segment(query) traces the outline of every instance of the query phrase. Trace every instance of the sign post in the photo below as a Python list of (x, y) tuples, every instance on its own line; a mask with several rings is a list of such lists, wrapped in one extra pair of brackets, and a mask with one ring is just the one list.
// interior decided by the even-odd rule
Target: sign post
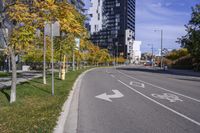
[(73, 48), (73, 52), (72, 50), (73, 54), (73, 64), (72, 62), (73, 71), (75, 71), (75, 50), (79, 50), (80, 48), (80, 38), (75, 38), (76, 48)]
[(60, 26), (59, 22), (56, 21), (56, 22), (53, 23), (53, 22), (45, 24), (45, 35), (47, 35), (51, 37), (51, 56), (52, 70), (52, 96), (54, 96), (54, 45), (53, 38), (56, 36), (60, 36)]

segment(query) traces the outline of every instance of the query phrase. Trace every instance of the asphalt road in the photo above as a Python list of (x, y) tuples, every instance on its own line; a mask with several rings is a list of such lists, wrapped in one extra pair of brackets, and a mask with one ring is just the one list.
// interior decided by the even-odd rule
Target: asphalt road
[(200, 77), (187, 76), (183, 75), (177, 75), (165, 72), (164, 73), (158, 70), (154, 70), (136, 67), (123, 67), (121, 68), (101, 68), (90, 71), (83, 78), (81, 84), (78, 109), (78, 122), (77, 129), (78, 133), (200, 133)]

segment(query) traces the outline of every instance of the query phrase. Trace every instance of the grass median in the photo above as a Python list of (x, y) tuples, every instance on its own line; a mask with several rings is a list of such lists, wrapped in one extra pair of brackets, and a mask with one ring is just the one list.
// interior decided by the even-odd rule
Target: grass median
[(55, 75), (55, 95), (51, 97), (51, 75), (47, 75), (47, 85), (42, 84), (43, 82), (42, 78), (35, 79), (24, 83), (17, 86), (17, 101), (13, 104), (9, 104), (9, 98), (10, 90), (5, 89), (0, 91), (0, 133), (21, 132), (52, 132), (56, 124), (57, 119), (60, 114), (63, 105), (66, 100), (71, 89), (76, 79), (80, 74), (87, 69), (83, 69), (73, 72), (73, 71), (66, 73), (66, 80), (62, 81), (58, 79), (58, 74)]
[(7, 77), (11, 75), (10, 73), (2, 72), (0, 72), (0, 78), (5, 77)]

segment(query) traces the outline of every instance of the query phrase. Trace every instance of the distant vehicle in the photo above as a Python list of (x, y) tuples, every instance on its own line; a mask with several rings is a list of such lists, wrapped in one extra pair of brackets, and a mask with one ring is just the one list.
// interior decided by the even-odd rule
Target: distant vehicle
[(152, 62), (150, 61), (146, 61), (144, 64), (144, 66), (152, 66)]

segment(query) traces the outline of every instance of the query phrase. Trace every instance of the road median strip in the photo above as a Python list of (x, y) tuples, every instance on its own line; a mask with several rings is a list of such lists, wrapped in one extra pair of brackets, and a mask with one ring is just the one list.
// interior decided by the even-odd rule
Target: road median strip
[(83, 72), (88, 69), (82, 69), (82, 70), (66, 73), (66, 80), (64, 81), (58, 79), (58, 73), (56, 73), (55, 82), (55, 96), (51, 96), (51, 75), (47, 75), (47, 85), (43, 84), (42, 78), (39, 78), (28, 81), (17, 86), (17, 101), (11, 105), (9, 102), (9, 97), (10, 91), (9, 89), (5, 89), (0, 92), (0, 112), (1, 116), (0, 121), (0, 129), (1, 133), (14, 132), (52, 132), (56, 124), (57, 119), (62, 109), (63, 104), (66, 100), (68, 96), (77, 77)]

